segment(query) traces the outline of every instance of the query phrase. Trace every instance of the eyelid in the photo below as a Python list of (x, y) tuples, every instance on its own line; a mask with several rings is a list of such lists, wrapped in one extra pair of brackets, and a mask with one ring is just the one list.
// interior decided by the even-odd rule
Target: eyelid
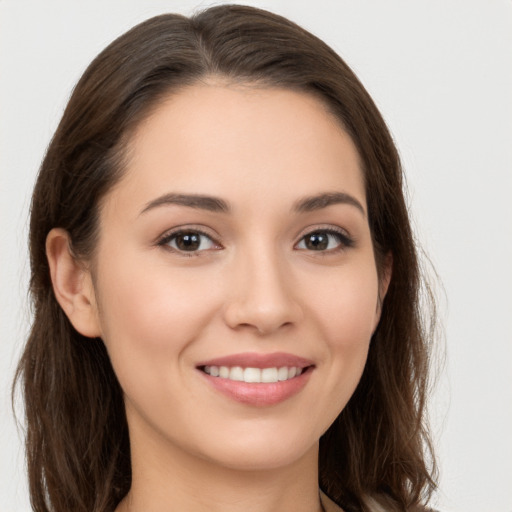
[[(219, 241), (220, 237), (216, 234), (212, 233), (212, 230), (201, 225), (190, 225), (186, 224), (184, 225), (176, 226), (166, 231), (156, 239), (155, 245), (164, 247), (173, 252), (190, 257), (199, 255), (200, 253), (212, 250), (213, 249), (204, 249), (197, 251), (192, 251), (188, 252), (173, 248), (168, 245), (171, 239), (181, 233), (193, 232), (206, 237), (210, 239), (216, 247), (215, 250), (224, 248)], [(347, 230), (338, 226), (330, 224), (321, 224), (309, 226), (303, 229), (298, 236), (294, 248), (308, 235), (318, 232), (337, 235), (340, 240), (340, 247), (322, 251), (318, 251), (318, 253), (331, 253), (353, 247), (355, 244), (355, 239)], [(308, 249), (299, 249), (303, 251)]]
[(216, 250), (223, 248), (218, 240), (218, 236), (211, 233), (211, 230), (203, 226), (193, 225), (181, 225), (172, 228), (166, 231), (156, 239), (155, 245), (163, 247), (175, 253), (189, 257), (196, 256), (200, 253), (211, 250), (212, 249), (205, 249), (197, 251), (181, 251), (168, 245), (173, 238), (181, 233), (193, 232), (206, 237), (210, 239), (216, 247)]
[(351, 239), (353, 238), (349, 231), (345, 228), (342, 227), (335, 224), (325, 224), (321, 223), (319, 224), (315, 224), (309, 225), (304, 228), (302, 228), (296, 237), (298, 240), (302, 239), (305, 235), (319, 231), (334, 232), (344, 236)]
[[(340, 239), (340, 247), (333, 249), (317, 252), (320, 253), (327, 254), (335, 252), (338, 250), (342, 250), (350, 248), (354, 246), (356, 241), (352, 235), (345, 229), (335, 225), (327, 224), (309, 226), (301, 231), (302, 232), (298, 235), (298, 239), (294, 246), (295, 247), (308, 235), (319, 232), (337, 235)], [(300, 249), (304, 251), (308, 249)]]

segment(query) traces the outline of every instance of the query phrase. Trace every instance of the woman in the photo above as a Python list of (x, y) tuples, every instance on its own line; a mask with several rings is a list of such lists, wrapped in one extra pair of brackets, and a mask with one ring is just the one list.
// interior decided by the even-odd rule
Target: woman
[(421, 279), (402, 189), (400, 162), (388, 130), (370, 97), (345, 63), (321, 41), (282, 17), (248, 7), (219, 5), (192, 17), (165, 15), (148, 20), (117, 39), (93, 61), (76, 86), (41, 168), (33, 196), (30, 232), (34, 325), (18, 370), (26, 400), (28, 469), (33, 507), (36, 511), (270, 510), (416, 510), (424, 506), (436, 483), (424, 416), (429, 339), (420, 319), (418, 300)]

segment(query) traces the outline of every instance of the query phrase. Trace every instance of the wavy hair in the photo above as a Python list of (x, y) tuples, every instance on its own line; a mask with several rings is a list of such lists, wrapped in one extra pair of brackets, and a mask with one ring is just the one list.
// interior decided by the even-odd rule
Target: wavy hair
[(189, 18), (173, 14), (160, 15), (138, 25), (111, 43), (88, 67), (75, 88), (41, 166), (32, 198), (30, 228), (31, 295), (34, 311), (32, 328), (14, 380), (22, 387), (25, 402), (27, 459), (31, 502), (35, 512), (112, 512), (129, 490), (131, 482), (130, 446), (122, 392), (101, 339), (86, 339), (73, 328), (54, 297), (44, 242), (51, 228), (62, 227), (69, 233), (72, 249), (77, 258), (91, 259), (97, 240), (98, 204), (122, 175), (124, 159), (132, 132), (165, 96), (213, 75), (233, 82), (292, 89), (315, 95), (325, 103), (354, 141), (359, 153), (365, 182), (369, 222), (379, 273), (389, 252), (393, 257), (392, 279), (382, 309), (381, 321), (371, 341), (366, 367), (353, 397), (320, 441), (319, 475), (321, 488), (348, 512), (368, 510), (366, 499), (369, 495), (390, 509), (404, 511), (425, 503), (435, 487), (435, 465), (425, 419), (431, 334), (420, 307), (422, 279), (403, 192), (403, 177), (398, 153), (384, 121), (368, 93), (344, 61), (321, 40), (283, 17), (251, 7), (224, 5), (208, 9)]

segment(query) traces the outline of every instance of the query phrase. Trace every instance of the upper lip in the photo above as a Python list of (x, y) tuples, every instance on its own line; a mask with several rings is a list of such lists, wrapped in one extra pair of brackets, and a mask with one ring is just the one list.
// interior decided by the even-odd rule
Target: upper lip
[(239, 366), (245, 368), (250, 367), (254, 368), (291, 367), (305, 368), (314, 365), (313, 361), (288, 353), (280, 352), (264, 354), (252, 352), (250, 353), (241, 353), (228, 355), (200, 362), (196, 367), (213, 366), (225, 366), (230, 367)]

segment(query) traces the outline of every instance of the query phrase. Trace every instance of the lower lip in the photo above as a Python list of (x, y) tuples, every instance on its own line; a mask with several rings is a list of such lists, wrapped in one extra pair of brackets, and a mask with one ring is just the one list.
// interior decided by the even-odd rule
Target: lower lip
[(312, 366), (303, 371), (301, 375), (285, 381), (281, 381), (273, 383), (248, 383), (241, 381), (236, 381), (224, 378), (210, 376), (201, 370), (199, 370), (208, 383), (223, 394), (236, 401), (247, 405), (263, 407), (278, 404), (299, 393), (304, 387), (308, 381), (313, 370)]

